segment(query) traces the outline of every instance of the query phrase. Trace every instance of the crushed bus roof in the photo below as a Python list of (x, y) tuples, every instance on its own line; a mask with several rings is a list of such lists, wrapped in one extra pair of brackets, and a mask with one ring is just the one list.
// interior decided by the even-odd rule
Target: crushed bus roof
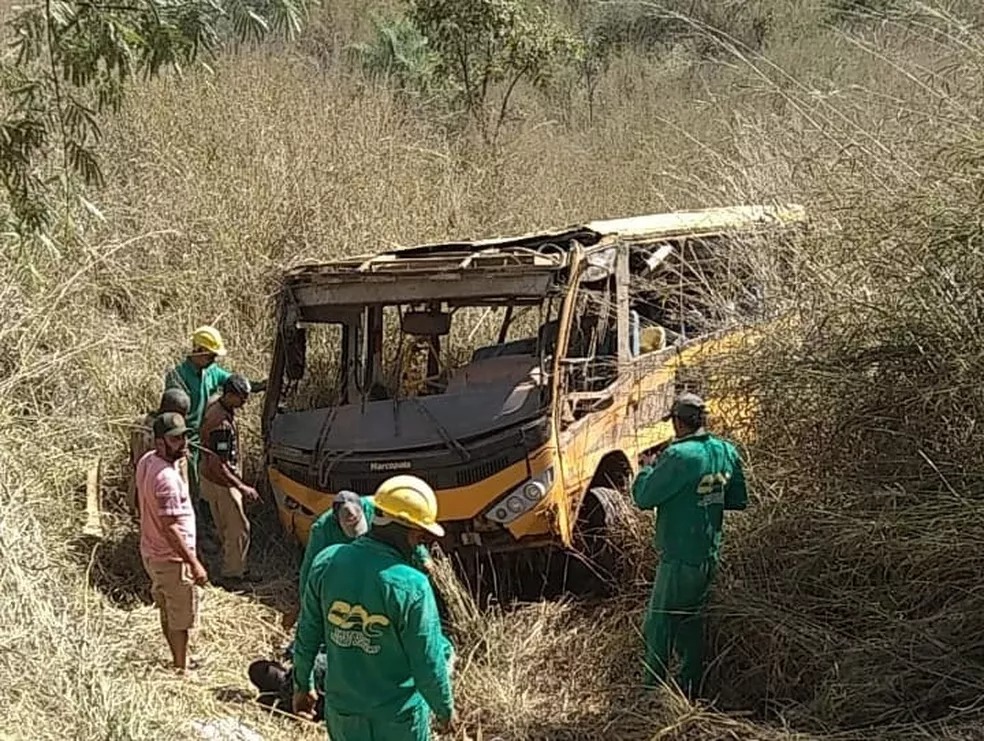
[(806, 217), (805, 208), (797, 203), (778, 207), (757, 205), (716, 208), (694, 211), (676, 212), (589, 222), (584, 227), (600, 234), (611, 234), (628, 241), (649, 241), (682, 236), (705, 236), (722, 233), (735, 229), (746, 229), (768, 224), (790, 224), (804, 221)]
[[(793, 204), (784, 206), (738, 206), (591, 221), (584, 224), (508, 237), (426, 244), (322, 262), (301, 264), (285, 272), (284, 282), (300, 306), (327, 305), (353, 305), (398, 299), (408, 302), (451, 295), (464, 301), (509, 297), (543, 297), (557, 279), (557, 274), (568, 265), (574, 241), (589, 254), (621, 241), (643, 244), (676, 238), (708, 236), (778, 224), (793, 224), (807, 219), (804, 207)], [(408, 283), (420, 286), (402, 297)], [(401, 283), (400, 298), (392, 290), (397, 281)]]

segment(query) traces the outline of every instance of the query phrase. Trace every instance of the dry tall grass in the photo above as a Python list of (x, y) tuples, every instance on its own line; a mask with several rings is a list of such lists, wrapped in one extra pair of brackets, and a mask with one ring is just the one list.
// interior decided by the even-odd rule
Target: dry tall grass
[[(0, 646), (0, 734), (5, 738), (189, 738), (188, 719), (236, 715), (270, 738), (319, 737), (320, 730), (263, 715), (229, 690), (247, 688), (245, 665), (285, 640), (276, 613), (292, 600), (293, 557), (266, 513), (258, 513), (256, 559), (268, 579), (255, 600), (208, 589), (199, 648), (209, 662), (200, 684), (182, 685), (160, 669), (164, 653), (125, 516), (110, 516), (111, 537), (97, 544), (80, 537), (84, 469), (97, 454), (109, 462), (111, 488), (130, 417), (157, 402), (163, 368), (181, 355), (189, 329), (204, 320), (219, 324), (233, 348), (229, 365), (258, 378), (266, 373), (271, 323), (269, 298), (279, 269), (295, 260), (444, 237), (523, 230), (588, 218), (775, 198), (807, 202), (816, 217), (812, 232), (791, 254), (796, 282), (771, 286), (798, 323), (728, 365), (764, 402), (759, 441), (748, 449), (755, 507), (729, 521), (726, 562), (715, 600), (712, 639), (719, 652), (711, 683), (728, 715), (690, 707), (669, 695), (647, 698), (636, 689), (643, 584), (630, 585), (618, 599), (599, 607), (546, 604), (482, 615), (452, 598), (461, 655), (460, 706), (470, 731), (507, 738), (779, 738), (797, 728), (814, 736), (974, 738), (982, 692), (979, 565), (981, 389), (981, 86), (984, 35), (921, 5), (904, 21), (860, 24), (858, 35), (791, 25), (777, 29), (762, 56), (697, 27), (726, 61), (697, 61), (685, 43), (656, 61), (628, 55), (600, 83), (598, 112), (592, 125), (527, 92), (498, 155), (492, 156), (394, 103), (384, 90), (305, 55), (353, 25), (337, 18), (297, 51), (255, 52), (224, 61), (217, 76), (156, 84), (139, 92), (108, 133), (109, 189), (98, 200), (106, 215), (73, 240), (24, 244), (7, 237), (0, 253)], [(247, 446), (257, 451), (255, 415), (249, 418)]]

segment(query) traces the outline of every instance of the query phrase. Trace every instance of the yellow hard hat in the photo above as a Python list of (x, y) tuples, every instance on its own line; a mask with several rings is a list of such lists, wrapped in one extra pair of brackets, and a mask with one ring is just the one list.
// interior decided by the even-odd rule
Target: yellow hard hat
[(218, 356), (225, 356), (227, 352), (221, 335), (217, 329), (211, 326), (201, 326), (195, 330), (192, 336), (192, 343), (193, 347), (201, 347)]
[(437, 523), (437, 499), (431, 487), (418, 477), (410, 475), (400, 475), (389, 478), (380, 485), (372, 498), (376, 509), (381, 513), (413, 527), (423, 529), (438, 537), (443, 537), (445, 532), (442, 526)]

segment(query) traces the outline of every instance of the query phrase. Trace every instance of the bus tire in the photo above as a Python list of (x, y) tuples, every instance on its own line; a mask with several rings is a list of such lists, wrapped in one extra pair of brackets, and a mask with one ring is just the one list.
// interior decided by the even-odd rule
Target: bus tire
[(601, 596), (609, 596), (618, 590), (625, 568), (625, 563), (617, 544), (618, 535), (625, 525), (624, 518), (620, 515), (619, 500), (623, 495), (614, 488), (597, 486), (591, 488), (586, 494), (579, 513), (576, 527), (575, 544), (580, 564), (573, 568), (578, 575), (575, 586), (579, 592), (586, 590)]

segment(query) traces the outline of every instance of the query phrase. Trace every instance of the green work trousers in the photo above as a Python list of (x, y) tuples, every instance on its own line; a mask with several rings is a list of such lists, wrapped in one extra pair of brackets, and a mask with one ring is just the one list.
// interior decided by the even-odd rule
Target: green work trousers
[(710, 559), (698, 566), (672, 561), (660, 563), (654, 584), (643, 629), (646, 646), (645, 657), (645, 684), (651, 688), (665, 682), (670, 661), (674, 652), (680, 656), (681, 666), (677, 681), (683, 692), (690, 696), (699, 691), (703, 673), (704, 651), (704, 611), (717, 567), (716, 560)]
[(373, 715), (343, 715), (325, 706), (325, 720), (330, 741), (427, 741), (431, 738), (430, 727), (430, 710), (426, 703), (419, 703), (410, 710), (398, 717), (380, 717)]

